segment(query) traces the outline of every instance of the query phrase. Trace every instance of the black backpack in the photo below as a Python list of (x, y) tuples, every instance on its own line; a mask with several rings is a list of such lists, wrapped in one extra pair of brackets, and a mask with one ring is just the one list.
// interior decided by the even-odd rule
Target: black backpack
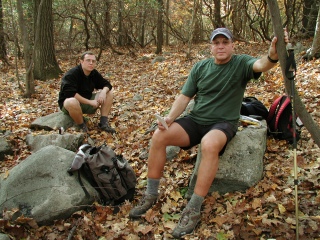
[(246, 116), (250, 116), (254, 117), (259, 116), (263, 119), (267, 119), (268, 115), (268, 110), (261, 101), (254, 97), (245, 97), (244, 99), (243, 97), (242, 105), (240, 110), (240, 114)]
[(82, 183), (81, 178), (82, 174), (88, 181), (99, 193), (101, 202), (108, 205), (117, 205), (122, 203), (126, 200), (132, 201), (135, 193), (136, 177), (134, 170), (122, 155), (116, 155), (114, 151), (109, 147), (105, 145), (98, 147), (92, 146), (88, 144), (83, 144), (79, 149), (68, 171), (71, 176), (73, 172), (78, 170), (78, 179), (86, 195), (89, 196), (89, 194)]
[[(286, 94), (277, 98), (272, 104), (269, 110), (269, 114), (267, 119), (268, 129), (269, 134), (270, 134), (276, 138), (282, 140), (286, 140), (290, 143), (292, 143), (294, 138), (293, 132), (292, 121), (292, 107), (290, 99)], [(296, 132), (295, 134), (297, 142), (300, 138), (302, 124), (298, 116), (296, 114)]]

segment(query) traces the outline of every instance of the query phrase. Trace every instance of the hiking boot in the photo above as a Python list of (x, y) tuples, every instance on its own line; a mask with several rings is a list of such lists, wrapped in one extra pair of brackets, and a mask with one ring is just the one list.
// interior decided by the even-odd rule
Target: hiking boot
[(140, 217), (148, 211), (154, 204), (157, 200), (158, 196), (156, 195), (145, 194), (138, 204), (129, 212), (129, 217), (134, 218), (138, 218)]
[(175, 229), (173, 230), (172, 235), (175, 238), (181, 238), (182, 236), (193, 232), (193, 231), (199, 222), (200, 220), (200, 212), (196, 212), (195, 209), (191, 208), (185, 208), (182, 213), (182, 215)]
[(110, 133), (114, 133), (116, 132), (115, 129), (114, 129), (109, 125), (110, 124), (106, 122), (106, 123), (101, 124), (100, 122), (98, 125), (98, 127), (102, 130)]
[(85, 123), (78, 125), (79, 132), (80, 131), (84, 133), (87, 133), (89, 131), (87, 125)]

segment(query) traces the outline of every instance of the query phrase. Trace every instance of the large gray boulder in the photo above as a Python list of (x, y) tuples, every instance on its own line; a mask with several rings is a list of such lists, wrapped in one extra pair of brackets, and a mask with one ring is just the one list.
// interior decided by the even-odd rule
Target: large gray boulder
[(52, 224), (54, 220), (68, 218), (73, 213), (90, 205), (98, 198), (98, 194), (83, 177), (82, 180), (91, 197), (86, 196), (75, 175), (71, 176), (66, 172), (70, 166), (76, 153), (59, 147), (51, 145), (43, 148), (31, 155), (16, 166), (10, 170), (8, 177), (0, 179), (0, 212), (14, 208), (18, 208), (24, 216), (32, 218), (40, 225), (48, 225)]
[(0, 240), (10, 240), (10, 237), (8, 235), (1, 233), (0, 234)]
[(3, 161), (5, 155), (9, 155), (13, 153), (12, 147), (10, 145), (5, 137), (0, 137), (0, 161)]
[(65, 114), (61, 111), (60, 111), (38, 118), (31, 123), (30, 128), (38, 130), (43, 129), (48, 131), (60, 129), (62, 126), (65, 130), (66, 129), (75, 125), (73, 119), (72, 121), (71, 117)]
[[(259, 181), (260, 181), (263, 175), (263, 159), (266, 148), (267, 128), (266, 123), (264, 120), (261, 127), (257, 128), (251, 128), (247, 127), (242, 130), (237, 132), (236, 136), (228, 144), (224, 153), (220, 158), (219, 163), (219, 168), (215, 178), (210, 188), (209, 193), (217, 191), (223, 194), (227, 192), (242, 191), (254, 185)], [(191, 197), (196, 183), (198, 172), (198, 168), (201, 161), (201, 146), (199, 145), (196, 163), (194, 170), (190, 179), (188, 191), (186, 195), (187, 198)]]
[(28, 134), (26, 137), (26, 142), (28, 146), (30, 146), (31, 152), (35, 152), (44, 147), (51, 145), (53, 145), (61, 147), (71, 151), (76, 151), (83, 143), (84, 139), (84, 135), (83, 133), (75, 134), (65, 133), (63, 134), (56, 134), (36, 135)]

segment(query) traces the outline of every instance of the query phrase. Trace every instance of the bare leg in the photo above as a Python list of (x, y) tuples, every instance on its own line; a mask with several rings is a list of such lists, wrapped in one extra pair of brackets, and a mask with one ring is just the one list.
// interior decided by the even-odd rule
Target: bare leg
[(202, 155), (200, 165), (198, 171), (197, 180), (194, 193), (191, 198), (186, 207), (183, 211), (180, 219), (177, 226), (172, 233), (172, 237), (179, 238), (184, 235), (193, 231), (201, 219), (201, 215), (200, 211), (203, 200), (205, 196), (206, 196), (218, 169), (219, 153), (224, 146), (227, 140), (226, 135), (222, 131), (218, 130), (211, 130), (202, 138), (201, 143), (201, 153)]
[(157, 129), (153, 135), (151, 142), (151, 147), (149, 152), (148, 165), (148, 184), (146, 192), (143, 199), (130, 211), (129, 216), (132, 218), (136, 218), (140, 217), (145, 214), (148, 209), (150, 209), (157, 200), (158, 196), (157, 192), (158, 192), (159, 181), (163, 174), (163, 171), (166, 160), (166, 146), (172, 145), (183, 146), (189, 146), (189, 136), (180, 125), (174, 122), (171, 125), (168, 130), (161, 130)]
[(189, 136), (178, 123), (172, 123), (168, 130), (161, 130), (157, 129), (154, 134), (151, 141), (151, 147), (149, 152), (148, 163), (148, 178), (158, 179), (162, 178), (164, 166), (166, 161), (166, 146), (189, 146)]
[(215, 177), (218, 169), (219, 159), (219, 152), (222, 150), (226, 143), (227, 139), (226, 134), (219, 130), (212, 130), (206, 134), (203, 138), (201, 142), (201, 156), (202, 156), (198, 171), (196, 186), (194, 191), (197, 195), (205, 197), (206, 196)]
[[(108, 92), (105, 97), (104, 102), (101, 106), (101, 116), (106, 116), (106, 118), (109, 114), (110, 113), (113, 102), (113, 90), (112, 90)], [(99, 96), (99, 93), (98, 93), (95, 98), (96, 100)]]
[(67, 98), (64, 102), (63, 104), (65, 109), (68, 111), (70, 116), (74, 121), (78, 125), (83, 123), (83, 114), (80, 105), (79, 101), (75, 98)]

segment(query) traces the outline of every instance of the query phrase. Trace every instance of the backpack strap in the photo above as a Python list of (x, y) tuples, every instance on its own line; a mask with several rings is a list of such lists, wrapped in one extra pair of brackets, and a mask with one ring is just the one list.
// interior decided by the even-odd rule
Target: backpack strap
[(290, 49), (288, 52), (287, 60), (286, 62), (285, 73), (286, 77), (290, 80), (293, 80), (295, 78), (296, 70), (296, 64), (294, 56), (294, 52), (293, 49)]
[(285, 108), (287, 107), (290, 102), (290, 98), (286, 96), (282, 96), (286, 98), (285, 99), (283, 103), (281, 105), (277, 113), (275, 122), (274, 126), (276, 130), (277, 129), (279, 120), (280, 117)]
[(274, 115), (278, 105), (281, 100), (284, 96), (280, 96), (282, 97), (279, 97), (274, 101), (269, 110), (269, 115), (268, 113), (267, 121), (268, 123), (271, 122), (272, 119)]
[(80, 185), (82, 188), (87, 198), (90, 198), (90, 194), (89, 193), (85, 187), (81, 179), (81, 175), (79, 170), (78, 172), (78, 178)]
[(249, 103), (248, 102), (258, 101), (258, 99), (256, 97), (252, 96), (247, 96), (249, 97), (245, 97), (243, 98), (243, 102)]

